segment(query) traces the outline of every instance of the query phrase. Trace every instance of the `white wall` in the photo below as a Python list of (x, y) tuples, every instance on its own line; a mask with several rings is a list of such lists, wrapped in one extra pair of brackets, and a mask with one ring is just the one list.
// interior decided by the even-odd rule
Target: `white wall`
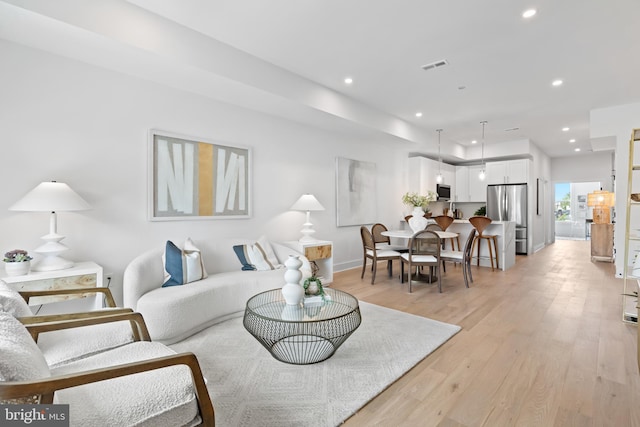
[(551, 159), (552, 174), (551, 178), (554, 183), (563, 182), (593, 182), (597, 181), (601, 182), (604, 191), (612, 191), (612, 180), (614, 156), (614, 152), (610, 151), (606, 151), (568, 157), (555, 158)]
[(615, 209), (617, 225), (614, 232), (614, 243), (616, 259), (616, 276), (622, 277), (625, 256), (624, 249), (626, 214), (627, 188), (629, 160), (629, 145), (632, 129), (640, 127), (640, 103), (591, 110), (590, 127), (591, 138), (614, 137), (616, 141), (615, 167), (617, 178), (615, 183), (616, 203)]
[(550, 185), (551, 167), (550, 158), (539, 149), (535, 144), (531, 144), (530, 149), (533, 159), (530, 175), (529, 198), (528, 196), (530, 207), (529, 212), (529, 216), (532, 229), (529, 233), (530, 242), (528, 242), (528, 249), (529, 253), (536, 252), (552, 242), (551, 238), (554, 220), (553, 215), (552, 191), (550, 191)]
[[(362, 263), (359, 227), (335, 227), (335, 158), (344, 157), (377, 163), (378, 217), (381, 222), (396, 224), (404, 208), (400, 199), (406, 188), (405, 174), (410, 146), (393, 141), (381, 142), (312, 128), (153, 83), (0, 40), (0, 128), (2, 132), (2, 154), (0, 158), (0, 178), (3, 190), (0, 205), (0, 251), (23, 248), (31, 251), (41, 244), (39, 237), (47, 233), (48, 214), (7, 211), (9, 206), (42, 181), (55, 180), (67, 183), (92, 205), (93, 210), (75, 213), (63, 212), (58, 215), (59, 232), (67, 236), (64, 241), (71, 249), (65, 254), (71, 260), (94, 260), (113, 276), (114, 294), (120, 299), (122, 273), (128, 262), (142, 251), (161, 245), (169, 238), (181, 244), (188, 235), (196, 240), (226, 237), (258, 238), (263, 233), (273, 240), (297, 240), (305, 214), (288, 210), (300, 195), (307, 192), (314, 193), (327, 210), (311, 213), (317, 237), (334, 241), (334, 260), (337, 270)], [(252, 219), (161, 222), (148, 222), (147, 217), (147, 134), (153, 128), (253, 148), (253, 215)]]

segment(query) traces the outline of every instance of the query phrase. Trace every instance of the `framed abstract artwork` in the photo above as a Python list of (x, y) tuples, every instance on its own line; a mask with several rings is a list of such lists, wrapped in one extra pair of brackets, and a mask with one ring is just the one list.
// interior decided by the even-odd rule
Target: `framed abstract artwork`
[(249, 218), (251, 214), (251, 150), (246, 147), (233, 146), (151, 129), (149, 139), (149, 220), (156, 221), (209, 219)]
[(370, 224), (377, 222), (376, 164), (371, 162), (362, 161), (344, 158), (336, 158), (336, 165), (337, 222), (337, 227), (357, 225)]

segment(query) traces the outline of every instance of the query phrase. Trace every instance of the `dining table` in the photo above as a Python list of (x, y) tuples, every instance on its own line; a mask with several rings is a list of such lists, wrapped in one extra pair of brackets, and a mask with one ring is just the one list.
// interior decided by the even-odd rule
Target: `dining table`
[[(393, 238), (403, 239), (408, 241), (415, 233), (411, 230), (407, 229), (400, 230), (389, 230), (381, 232), (381, 235)], [(429, 283), (433, 283), (437, 279), (431, 272), (427, 275), (422, 274), (418, 268), (412, 276), (412, 280), (425, 282)], [(460, 234), (452, 232), (439, 230), (430, 230), (437, 234), (440, 239), (456, 239)]]
[[(381, 233), (383, 235), (392, 238), (409, 239), (416, 233), (411, 230), (405, 229), (400, 230), (388, 230)], [(457, 233), (446, 231), (436, 230), (432, 230), (442, 239), (452, 239), (456, 238), (460, 235)]]

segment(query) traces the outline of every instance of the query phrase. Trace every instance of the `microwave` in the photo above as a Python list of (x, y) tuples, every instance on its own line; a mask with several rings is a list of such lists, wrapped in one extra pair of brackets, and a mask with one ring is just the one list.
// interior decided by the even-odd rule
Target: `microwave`
[(450, 185), (438, 184), (437, 185), (436, 189), (437, 199), (439, 201), (449, 201), (451, 198), (451, 189)]

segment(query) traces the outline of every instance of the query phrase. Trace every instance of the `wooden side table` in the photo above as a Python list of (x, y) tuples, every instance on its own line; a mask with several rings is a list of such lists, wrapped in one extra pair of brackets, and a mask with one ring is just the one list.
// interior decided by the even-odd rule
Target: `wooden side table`
[[(22, 276), (7, 276), (4, 270), (0, 270), (0, 279), (19, 291), (24, 291), (59, 289), (67, 289), (93, 287), (103, 287), (103, 268), (94, 262), (76, 262), (72, 268), (59, 270), (39, 272), (34, 271)], [(29, 302), (30, 305), (39, 305), (54, 302), (62, 301), (70, 299), (87, 297), (88, 295), (81, 294), (80, 296), (63, 295), (59, 296), (37, 297), (32, 298)], [(102, 299), (96, 298), (96, 308), (102, 308)]]
[(318, 268), (318, 276), (321, 280), (323, 285), (327, 285), (333, 282), (333, 256), (332, 241), (317, 240), (310, 242), (304, 242), (294, 241), (284, 242), (284, 244), (301, 253), (311, 262), (315, 262)]
[(591, 257), (592, 261), (601, 261), (612, 262), (614, 261), (613, 246), (613, 241), (614, 225), (610, 223), (604, 224), (593, 223), (591, 226)]

